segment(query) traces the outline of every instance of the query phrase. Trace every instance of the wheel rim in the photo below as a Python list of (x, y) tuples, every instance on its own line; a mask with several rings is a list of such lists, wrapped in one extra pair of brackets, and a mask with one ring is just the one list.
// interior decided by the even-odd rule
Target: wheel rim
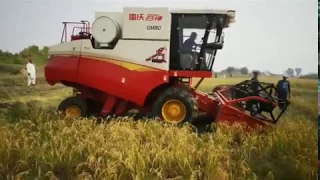
[(176, 124), (182, 121), (183, 121), (186, 116), (186, 108), (184, 104), (181, 101), (177, 100), (169, 100), (163, 105), (162, 110), (162, 116), (165, 121)]
[(65, 116), (68, 117), (72, 117), (77, 118), (81, 116), (81, 111), (80, 107), (73, 105), (68, 107), (65, 109)]

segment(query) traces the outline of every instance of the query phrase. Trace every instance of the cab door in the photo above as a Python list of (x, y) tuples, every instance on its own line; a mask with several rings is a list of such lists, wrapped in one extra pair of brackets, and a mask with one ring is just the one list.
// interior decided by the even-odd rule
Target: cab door
[(179, 29), (179, 25), (178, 20), (179, 15), (177, 14), (171, 14), (171, 25), (170, 50), (170, 62), (169, 69), (172, 70), (179, 70), (180, 68), (180, 61), (179, 63), (180, 58), (180, 54), (179, 49), (180, 49), (180, 45), (182, 45), (182, 41), (180, 37), (182, 30)]

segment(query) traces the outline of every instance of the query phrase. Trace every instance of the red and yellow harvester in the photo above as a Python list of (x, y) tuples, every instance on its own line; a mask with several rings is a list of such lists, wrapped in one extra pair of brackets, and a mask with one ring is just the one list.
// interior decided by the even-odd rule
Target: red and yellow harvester
[[(231, 10), (170, 10), (166, 8), (124, 8), (122, 12), (96, 12), (95, 21), (91, 24), (87, 21), (82, 21), (78, 23), (64, 22), (64, 30), (60, 44), (49, 47), (49, 59), (45, 69), (45, 75), (47, 82), (51, 85), (58, 83), (74, 88), (78, 93), (62, 101), (58, 108), (66, 115), (76, 117), (85, 116), (89, 114), (98, 114), (102, 116), (113, 115), (122, 115), (135, 108), (142, 114), (158, 117), (167, 122), (175, 124), (181, 124), (193, 121), (195, 112), (203, 112), (215, 122), (243, 122), (252, 127), (259, 125), (265, 126), (276, 122), (285, 109), (276, 118), (271, 114), (277, 105), (277, 101), (269, 91), (275, 89), (272, 84), (264, 85), (258, 82), (255, 86), (261, 87), (256, 90), (248, 88), (251, 82), (247, 81), (225, 88), (215, 88), (212, 93), (208, 94), (198, 91), (197, 88), (204, 78), (211, 78), (213, 74), (212, 69), (217, 51), (223, 48), (224, 42), (224, 35), (223, 30), (229, 27), (231, 23), (235, 22), (235, 11)], [(200, 40), (194, 47), (187, 49), (184, 42), (193, 31), (197, 33)], [(71, 37), (71, 41), (67, 40), (68, 25), (75, 25)], [(201, 78), (193, 88), (191, 84), (191, 78)], [(269, 112), (271, 116), (262, 116), (262, 112)], [(80, 30), (79, 34), (75, 34), (76, 29)]]

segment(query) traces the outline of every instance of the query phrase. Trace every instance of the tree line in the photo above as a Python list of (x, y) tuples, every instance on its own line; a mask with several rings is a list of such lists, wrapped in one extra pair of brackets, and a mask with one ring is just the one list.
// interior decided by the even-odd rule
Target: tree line
[[(237, 74), (248, 75), (249, 73), (249, 69), (247, 67), (237, 68), (231, 66), (229, 67), (228, 67), (224, 70), (220, 72), (222, 73), (226, 73), (230, 75), (231, 77), (233, 74)], [(299, 76), (297, 77), (301, 76), (302, 70), (302, 68), (289, 68), (283, 72), (290, 77)], [(259, 74), (264, 73), (266, 75), (271, 75), (269, 76), (276, 75), (278, 74), (271, 73), (270, 71), (261, 72), (260, 70), (252, 70), (252, 72), (255, 71), (259, 73)]]
[(40, 50), (38, 46), (33, 45), (24, 49), (18, 53), (13, 53), (6, 51), (4, 51), (0, 50), (0, 63), (5, 64), (24, 64), (28, 62), (28, 59), (32, 59), (35, 64), (44, 64), (47, 62), (48, 56), (48, 47), (45, 47), (41, 49)]

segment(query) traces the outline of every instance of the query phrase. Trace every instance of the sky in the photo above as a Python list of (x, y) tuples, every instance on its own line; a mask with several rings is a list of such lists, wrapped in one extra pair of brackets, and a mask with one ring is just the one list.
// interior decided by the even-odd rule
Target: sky
[(254, 69), (263, 71), (268, 70), (275, 73), (282, 73), (289, 67), (294, 68), (301, 67), (303, 74), (313, 72), (317, 72), (318, 67), (317, 32), (318, 3), (314, 0), (228, 0), (221, 1), (213, 0), (158, 0), (156, 1), (148, 0), (42, 0), (0, 0), (1, 4), (0, 9), (0, 16), (2, 23), (0, 30), (0, 49), (5, 51), (18, 52), (31, 45), (37, 45), (40, 47), (54, 45), (60, 43), (61, 35), (63, 26), (61, 22), (66, 21), (90, 20), (91, 24), (94, 20), (95, 11), (122, 11), (122, 7), (127, 6), (166, 7), (182, 9), (200, 9), (204, 8), (211, 9), (231, 9), (236, 10), (236, 21), (229, 29), (225, 30), (225, 44), (222, 50), (218, 51), (213, 70), (218, 71), (225, 69), (229, 66), (240, 67), (247, 66), (250, 70)]

